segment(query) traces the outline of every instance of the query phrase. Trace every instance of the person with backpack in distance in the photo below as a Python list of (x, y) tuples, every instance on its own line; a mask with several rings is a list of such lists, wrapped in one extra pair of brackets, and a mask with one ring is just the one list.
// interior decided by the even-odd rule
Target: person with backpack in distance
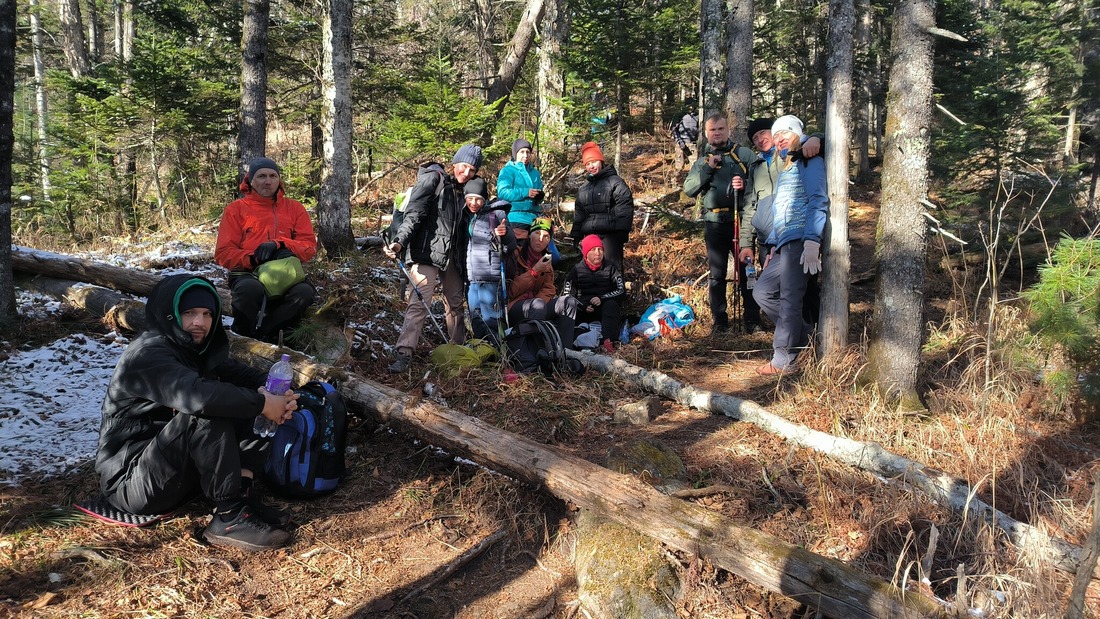
[(801, 348), (808, 345), (812, 327), (802, 316), (803, 299), (809, 278), (821, 270), (820, 246), (828, 214), (829, 205), (824, 160), (820, 157), (793, 159), (801, 143), (803, 124), (796, 116), (788, 115), (776, 120), (771, 129), (780, 164), (772, 202), (773, 214), (771, 231), (765, 241), (771, 248), (753, 294), (762, 311), (774, 322), (773, 355), (770, 361), (757, 369), (759, 375), (775, 375), (791, 370)]
[[(708, 300), (713, 322), (712, 335), (727, 331), (729, 327), (726, 281), (729, 256), (735, 249), (740, 208), (744, 203), (748, 165), (752, 159), (752, 152), (747, 148), (731, 141), (729, 123), (724, 113), (714, 113), (707, 118), (704, 125), (706, 142), (699, 157), (692, 166), (684, 182), (683, 192), (693, 198), (702, 194), (702, 215), (709, 273)], [(750, 319), (759, 309), (745, 305), (746, 328), (751, 328)], [(739, 279), (744, 279), (744, 264), (738, 266)]]
[(421, 293), (410, 295), (396, 349), (395, 361), (387, 368), (390, 373), (400, 373), (408, 370), (426, 320), (435, 288), (441, 283), (449, 344), (463, 344), (466, 335), (462, 309), (464, 292), (460, 262), (465, 258), (458, 251), (462, 213), (464, 206), (463, 186), (475, 178), (483, 160), (481, 147), (467, 143), (459, 148), (453, 158), (451, 174), (421, 174), (409, 196), (400, 226), (389, 244), (382, 248), (388, 257), (406, 262), (411, 283)]
[[(129, 344), (117, 364), (104, 401), (95, 467), (103, 495), (114, 508), (134, 514), (168, 513), (191, 499), (197, 490), (214, 503), (214, 514), (202, 536), (212, 543), (255, 551), (284, 546), (290, 542), (289, 513), (263, 504), (251, 491), (254, 473), (263, 469), (262, 447), (252, 429), (257, 414), (279, 424), (291, 418), (298, 405), (293, 391), (273, 395), (261, 389), (267, 374), (229, 358), (229, 340), (221, 323), (221, 302), (213, 285), (207, 279), (182, 273), (165, 278), (153, 288), (146, 305), (147, 330)], [(241, 449), (241, 441), (250, 441), (248, 449)]]
[[(582, 259), (567, 276), (562, 292), (563, 296), (576, 297), (578, 301), (577, 323), (600, 322), (601, 331), (599, 346), (605, 353), (613, 352), (613, 341), (619, 336), (621, 305), (626, 293), (623, 277), (618, 266), (604, 259), (604, 250), (602, 242), (597, 235), (588, 235), (581, 242)], [(573, 348), (573, 342), (566, 342), (566, 346)]]
[(694, 154), (698, 139), (699, 123), (694, 102), (689, 100), (685, 103), (689, 109), (679, 120), (671, 125), (670, 130), (677, 149), (676, 158), (677, 169), (686, 161), (690, 161)]
[(603, 152), (595, 142), (588, 142), (582, 146), (581, 155), (586, 174), (585, 181), (578, 190), (575, 204), (574, 219), (570, 235), (576, 240), (591, 234), (597, 234), (604, 244), (605, 258), (623, 269), (624, 249), (633, 225), (634, 203), (632, 192), (613, 166), (605, 164)]
[(568, 347), (572, 345), (578, 303), (575, 297), (557, 295), (554, 272), (548, 247), (552, 234), (552, 221), (547, 217), (538, 217), (532, 223), (528, 238), (520, 243), (513, 256), (513, 273), (508, 286), (508, 317), (513, 328), (523, 320), (545, 320), (553, 323), (563, 344)]
[(226, 207), (220, 222), (214, 256), (216, 262), (229, 271), (229, 282), (232, 293), (233, 322), (231, 328), (237, 334), (276, 343), (280, 331), (295, 327), (315, 299), (316, 291), (306, 279), (302, 264), (309, 261), (317, 253), (317, 240), (308, 214), (301, 203), (286, 197), (279, 166), (269, 158), (261, 157), (252, 160), (239, 188), (243, 196)]
[[(777, 150), (773, 142), (771, 128), (775, 120), (771, 118), (759, 118), (749, 122), (748, 135), (757, 151), (757, 156), (749, 166), (750, 186), (742, 216), (740, 231), (740, 247), (739, 262), (743, 265), (753, 261), (758, 269), (763, 266), (763, 261), (771, 249), (765, 242), (771, 232), (773, 215), (772, 201), (782, 162), (776, 155)], [(803, 302), (803, 316), (811, 325), (816, 324), (819, 311), (820, 293), (817, 276), (810, 276)], [(817, 133), (803, 140), (801, 147), (791, 156), (795, 160), (815, 157), (822, 154), (823, 134)], [(759, 308), (742, 280), (742, 293), (746, 298), (746, 322), (750, 319), (748, 315), (749, 299), (756, 310), (755, 316), (759, 324)], [(755, 234), (755, 247), (752, 241)]]
[(501, 276), (502, 260), (513, 253), (517, 243), (508, 221), (508, 201), (498, 200), (486, 208), (487, 191), (485, 182), (478, 177), (466, 182), (464, 189), (465, 205), (461, 227), (462, 231), (460, 253), (464, 257), (462, 263), (465, 279), (468, 283), (467, 300), (475, 337), (482, 338), (490, 337), (498, 338), (502, 332), (501, 323), (503, 302)]

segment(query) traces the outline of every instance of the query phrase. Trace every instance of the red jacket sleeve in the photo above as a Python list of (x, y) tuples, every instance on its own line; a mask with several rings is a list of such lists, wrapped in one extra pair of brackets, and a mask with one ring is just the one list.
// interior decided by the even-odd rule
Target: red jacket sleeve
[(243, 200), (238, 200), (229, 204), (224, 211), (219, 227), (214, 257), (217, 263), (230, 271), (251, 271), (252, 266), (249, 258), (258, 243), (247, 248), (244, 244), (242, 209), (246, 208)]
[(291, 233), (289, 239), (284, 235), (280, 235), (275, 240), (283, 243), (303, 262), (307, 262), (314, 257), (317, 251), (317, 239), (308, 213), (302, 204), (294, 200), (285, 199), (292, 218)]

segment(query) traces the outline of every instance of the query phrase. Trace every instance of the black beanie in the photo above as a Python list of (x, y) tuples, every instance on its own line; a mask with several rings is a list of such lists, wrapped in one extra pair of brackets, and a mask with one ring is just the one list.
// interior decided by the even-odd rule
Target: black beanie
[(193, 285), (186, 290), (180, 298), (178, 310), (181, 314), (189, 310), (196, 308), (204, 308), (209, 310), (213, 313), (217, 313), (217, 301), (214, 294), (210, 289), (203, 285)]
[(751, 142), (756, 133), (762, 130), (766, 130), (770, 131), (773, 123), (774, 123), (774, 119), (764, 117), (766, 118), (759, 118), (755, 119), (748, 124), (747, 135)]
[(533, 146), (528, 140), (520, 138), (514, 141), (511, 151), (512, 153), (512, 161), (516, 160), (517, 155), (519, 151), (525, 148), (533, 151)]
[(488, 198), (487, 187), (485, 181), (479, 177), (475, 177), (464, 183), (464, 196), (475, 195), (479, 196), (487, 200)]

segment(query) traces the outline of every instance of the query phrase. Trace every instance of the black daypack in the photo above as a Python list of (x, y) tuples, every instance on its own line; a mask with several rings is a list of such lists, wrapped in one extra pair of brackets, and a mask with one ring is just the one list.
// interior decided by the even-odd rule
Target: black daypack
[(505, 341), (508, 352), (508, 364), (517, 373), (533, 373), (537, 371), (548, 377), (558, 374), (580, 375), (584, 371), (580, 362), (567, 357), (559, 334), (556, 328), (551, 322), (538, 320), (525, 320), (512, 327), (510, 334), (506, 336)]
[(271, 450), (265, 468), (265, 480), (272, 489), (282, 494), (297, 498), (314, 498), (333, 492), (345, 474), (347, 410), (343, 399), (330, 383), (312, 381), (295, 390), (299, 394), (298, 407), (291, 419), (279, 425), (271, 441)]
[[(406, 208), (415, 185), (395, 196), (390, 226), (382, 233), (383, 239), (390, 244), (396, 236), (403, 222)], [(435, 194), (437, 201), (441, 203), (444, 185), (445, 171), (443, 166), (436, 162), (425, 162), (418, 165), (417, 178), (418, 184), (425, 175), (436, 175), (436, 185)]]

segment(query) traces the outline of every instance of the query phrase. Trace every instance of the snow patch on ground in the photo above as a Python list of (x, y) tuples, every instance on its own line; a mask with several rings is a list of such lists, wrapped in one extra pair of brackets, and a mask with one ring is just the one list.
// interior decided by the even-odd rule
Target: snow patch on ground
[(0, 391), (6, 395), (0, 402), (0, 485), (16, 485), (27, 479), (60, 475), (94, 458), (97, 447), (102, 402), (115, 366), (128, 341), (114, 333), (102, 336), (72, 335), (39, 348), (15, 351), (0, 364)]

